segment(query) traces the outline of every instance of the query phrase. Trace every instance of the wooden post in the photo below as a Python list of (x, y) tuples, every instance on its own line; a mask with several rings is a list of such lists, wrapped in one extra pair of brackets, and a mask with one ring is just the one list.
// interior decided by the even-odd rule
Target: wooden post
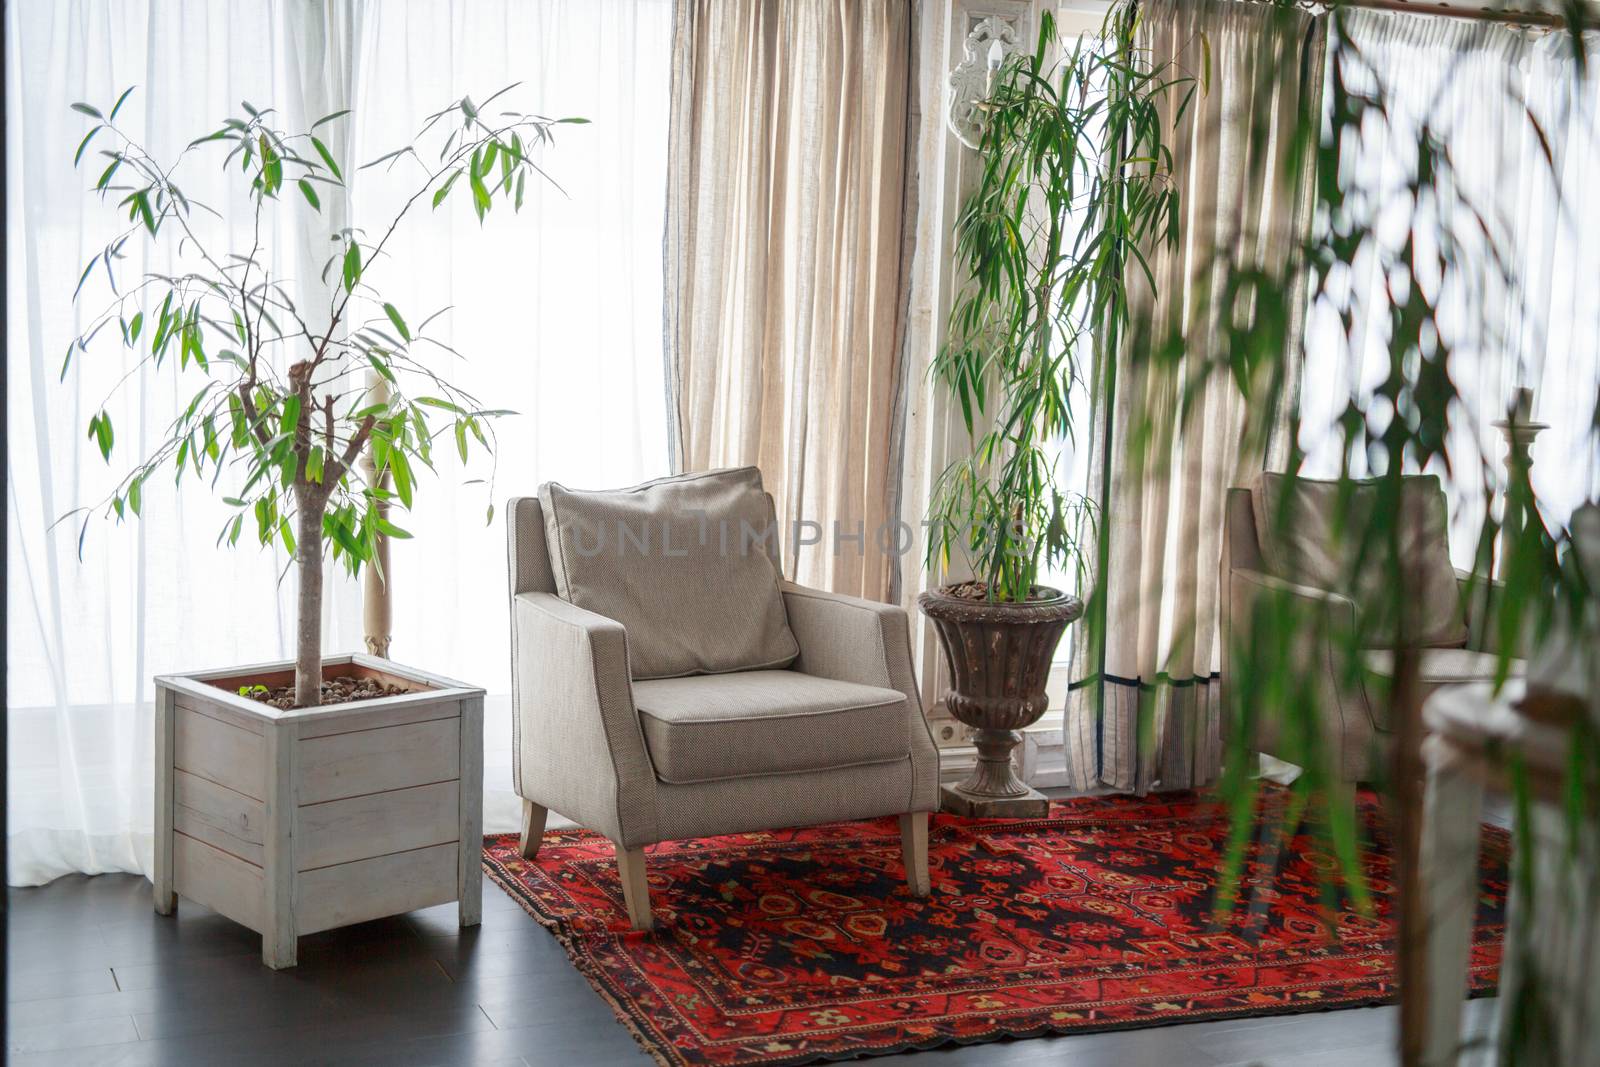
[[(365, 643), (369, 655), (389, 659), (392, 630), (391, 570), (390, 565), (389, 538), (380, 532), (376, 535), (374, 556), (363, 573), (363, 619)], [(370, 440), (360, 462), (368, 485), (374, 488), (387, 488), (389, 481), (387, 470), (380, 476), (376, 470), (373, 450), (375, 446)], [(385, 404), (390, 400), (389, 382), (374, 370), (369, 370), (365, 379), (370, 404)], [(388, 520), (389, 508), (387, 501), (379, 500), (376, 506), (380, 520)]]
[(154, 909), (161, 914), (170, 916), (176, 909), (173, 848), (174, 820), (174, 766), (175, 712), (173, 691), (157, 684), (155, 710), (155, 777), (153, 887)]
[(264, 733), (266, 776), (263, 907), (264, 915), (262, 958), (267, 967), (278, 969), (295, 966), (297, 953), (297, 935), (294, 902), (296, 878), (296, 862), (293, 834), (296, 811), (296, 764), (298, 760), (298, 720), (286, 718), (266, 725)]
[(1402, 624), (1402, 637), (1394, 654), (1395, 676), (1391, 693), (1391, 720), (1397, 725), (1392, 754), (1395, 837), (1395, 857), (1398, 891), (1395, 910), (1398, 927), (1396, 974), (1399, 987), (1400, 1027), (1399, 1048), (1402, 1067), (1420, 1067), (1428, 1028), (1430, 990), (1427, 985), (1428, 926), (1420, 859), (1422, 806), (1421, 761), (1422, 726), (1418, 655)]
[(460, 707), (460, 752), (459, 809), (461, 818), (458, 863), (458, 913), (460, 928), (478, 925), (481, 920), (482, 894), (483, 841), (481, 807), (483, 764), (483, 698), (481, 694), (462, 699)]
[(1454, 1067), (1461, 1050), (1461, 1020), (1478, 894), (1478, 858), (1484, 785), (1462, 756), (1445, 737), (1436, 735), (1425, 740), (1423, 749), (1427, 772), (1421, 847), (1422, 884), (1426, 897), (1423, 913), (1430, 937), (1426, 979), (1434, 1000), (1429, 1004), (1422, 1062), (1428, 1067)]

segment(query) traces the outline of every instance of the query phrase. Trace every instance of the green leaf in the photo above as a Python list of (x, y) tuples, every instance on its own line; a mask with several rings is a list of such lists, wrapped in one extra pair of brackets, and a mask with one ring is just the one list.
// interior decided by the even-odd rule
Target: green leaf
[(463, 421), (457, 420), (454, 425), (454, 434), (457, 444), (460, 457), (464, 465), (468, 460), (468, 449), (466, 435), (466, 427)]
[(128, 98), (134, 90), (135, 86), (128, 86), (118, 98), (108, 116), (107, 122), (114, 120), (123, 104)]
[(403, 339), (409, 343), (412, 339), (409, 329), (398, 311), (393, 304), (385, 302), (383, 306), (384, 311)]
[(318, 119), (311, 127), (312, 131), (322, 126), (338, 119), (350, 113), (351, 109), (342, 109)]
[(130, 322), (128, 328), (128, 338), (130, 346), (137, 342), (142, 327), (143, 317), (142, 312), (137, 312)]
[(347, 292), (352, 291), (360, 279), (362, 268), (359, 246), (353, 239), (348, 247), (343, 260), (343, 280)]
[(409, 510), (413, 500), (413, 474), (404, 453), (396, 449), (391, 451), (388, 456), (389, 468), (393, 476), (397, 495), (402, 505)]
[(73, 157), (73, 161), (75, 168), (81, 161), (82, 157), (91, 141), (100, 130), (106, 127), (102, 124), (94, 127), (84, 136)]
[(301, 192), (310, 205), (316, 210), (320, 212), (320, 201), (310, 183), (304, 179), (300, 179), (297, 183)]
[(313, 136), (311, 140), (314, 147), (334, 177), (342, 182), (342, 174), (330, 151), (321, 140)]
[(432, 207), (436, 209), (448, 195), (453, 185), (463, 172), (462, 168), (457, 168), (446, 180), (442, 186), (436, 191), (432, 199)]
[(70, 105), (71, 109), (85, 115), (99, 120), (104, 121), (104, 115), (96, 108), (88, 104), (80, 102), (75, 102)]
[(379, 532), (388, 537), (396, 539), (410, 539), (414, 536), (406, 530), (393, 524), (384, 518), (380, 517), (376, 520), (376, 527)]
[(276, 519), (268, 499), (264, 497), (255, 501), (254, 512), (258, 527), (258, 540), (263, 545), (269, 544), (275, 531)]
[(104, 458), (108, 463), (114, 442), (114, 436), (111, 419), (108, 413), (103, 410), (91, 419), (88, 436), (90, 440), (95, 441)]
[(127, 493), (127, 503), (136, 516), (141, 514), (142, 500), (142, 480), (136, 477), (130, 483)]
[(73, 294), (74, 300), (77, 297), (97, 261), (99, 261), (97, 257), (90, 260), (81, 275)]
[(289, 393), (284, 397), (281, 408), (281, 426), (280, 433), (292, 438), (297, 428), (301, 409), (301, 400), (299, 394)]
[[(398, 384), (390, 367), (370, 351), (367, 355), (368, 361), (376, 372), (393, 384)], [(383, 405), (375, 405), (376, 410), (382, 410)], [(356, 417), (364, 417), (359, 412)]]
[(262, 171), (263, 194), (274, 197), (280, 187), (282, 179), (282, 163), (281, 158), (272, 146), (265, 132), (259, 138)]
[(415, 154), (413, 148), (409, 145), (385, 154), (362, 165), (359, 169), (369, 169), (408, 153)]
[(97, 181), (94, 188), (97, 190), (102, 190), (106, 189), (111, 179), (121, 164), (120, 154), (106, 167)]
[(147, 194), (148, 190), (139, 190), (133, 196), (133, 214), (141, 219), (149, 232), (153, 235), (156, 231), (156, 222), (152, 212)]
[(486, 212), (491, 208), (491, 198), (481, 176), (475, 166), (469, 170), (469, 184), (473, 195), (474, 209), (481, 224)]
[(242, 448), (248, 443), (249, 434), (241, 402), (236, 394), (230, 393), (228, 399), (229, 414), (232, 427), (232, 442), (235, 448)]
[(459, 415), (466, 415), (465, 411), (456, 404), (442, 399), (430, 396), (423, 396), (416, 399), (416, 403), (450, 412)]
[(347, 523), (339, 516), (330, 514), (324, 517), (324, 530), (334, 541), (338, 547), (355, 559), (365, 559), (365, 550), (353, 535)]

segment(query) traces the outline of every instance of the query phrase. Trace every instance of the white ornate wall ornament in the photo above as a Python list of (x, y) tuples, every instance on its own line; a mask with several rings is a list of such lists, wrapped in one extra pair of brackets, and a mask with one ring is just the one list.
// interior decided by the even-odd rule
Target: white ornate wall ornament
[(960, 142), (970, 148), (978, 148), (987, 121), (981, 104), (989, 96), (994, 71), (1000, 66), (1004, 56), (1016, 51), (1017, 31), (1014, 22), (998, 15), (988, 15), (978, 20), (967, 34), (964, 44), (964, 57), (950, 73), (947, 124)]

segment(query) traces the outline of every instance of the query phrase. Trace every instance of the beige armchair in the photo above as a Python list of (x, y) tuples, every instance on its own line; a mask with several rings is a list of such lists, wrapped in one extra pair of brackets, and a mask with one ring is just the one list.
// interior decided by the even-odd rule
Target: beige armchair
[[(644, 847), (663, 841), (890, 815), (899, 815), (907, 882), (916, 895), (928, 894), (927, 817), (938, 805), (938, 755), (925, 721), (912, 668), (907, 615), (900, 607), (807, 589), (781, 580), (773, 538), (753, 554), (705, 532), (756, 510), (769, 523), (772, 508), (753, 469), (667, 479), (614, 494), (578, 494), (555, 485), (511, 502), (508, 516), (513, 657), (515, 783), (523, 802), (522, 853), (532, 858), (551, 810), (614, 841), (625, 907), (635, 929), (651, 928)], [(629, 518), (615, 558), (580, 559), (613, 506)], [(657, 550), (638, 551), (645, 539)]]
[[(1228, 489), (1225, 507), (1225, 533), (1222, 563), (1222, 685), (1229, 686), (1229, 659), (1235, 636), (1249, 626), (1256, 599), (1269, 589), (1285, 592), (1314, 608), (1332, 613), (1333, 628), (1355, 629), (1359, 610), (1358, 597), (1320, 587), (1322, 583), (1305, 580), (1295, 567), (1268, 562), (1259, 533), (1272, 527), (1264, 520), (1258, 495), (1279, 476), (1267, 475), (1251, 488)], [(1435, 575), (1444, 568), (1435, 592), (1434, 632), (1419, 656), (1422, 697), (1445, 685), (1493, 680), (1498, 664), (1486, 607), (1493, 602), (1487, 594), (1467, 602), (1469, 573), (1450, 568), (1444, 524), (1444, 499), (1436, 478), (1419, 476), (1412, 487), (1423, 504), (1413, 544), (1431, 541)], [(1386, 756), (1392, 736), (1384, 687), (1391, 673), (1392, 653), (1379, 647), (1366, 650), (1361, 680), (1351, 685), (1344, 680), (1331, 640), (1328, 647), (1304, 650), (1299, 662), (1317, 664), (1303, 684), (1315, 688), (1318, 707), (1324, 710), (1323, 726), (1340, 780), (1351, 783), (1370, 780)], [(1331, 506), (1332, 494), (1315, 495), (1330, 483), (1307, 482), (1308, 537), (1324, 539), (1314, 511)], [(1261, 722), (1254, 747), (1271, 756), (1279, 751), (1275, 723)], [(1512, 675), (1522, 674), (1522, 660), (1512, 660)], [(1479, 589), (1488, 594), (1490, 583), (1480, 583)], [(1453, 594), (1456, 604), (1441, 603)]]

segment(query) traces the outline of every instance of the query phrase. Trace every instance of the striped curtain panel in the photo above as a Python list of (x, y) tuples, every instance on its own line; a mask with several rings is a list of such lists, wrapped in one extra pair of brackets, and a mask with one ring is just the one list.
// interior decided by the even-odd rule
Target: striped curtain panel
[(1069, 783), (1078, 790), (1105, 787), (1137, 793), (1198, 787), (1217, 777), (1221, 763), (1219, 582), (1225, 492), (1262, 468), (1272, 447), (1245, 448), (1245, 439), (1265, 440), (1259, 420), (1276, 418), (1250, 406), (1226, 374), (1213, 375), (1184, 418), (1179, 413), (1187, 373), (1153, 373), (1143, 358), (1151, 341), (1182, 336), (1185, 367), (1227, 360), (1221, 281), (1226, 260), (1275, 268), (1288, 260), (1310, 226), (1309, 174), (1291, 172), (1288, 135), (1302, 114), (1320, 115), (1325, 26), (1307, 12), (1227, 0), (1153, 0), (1145, 8), (1138, 35), (1153, 64), (1169, 60), (1200, 78), (1209, 65), (1209, 84), (1199, 89), (1177, 127), (1177, 98), (1169, 95), (1165, 116), (1183, 208), (1180, 241), (1149, 251), (1155, 292), (1137, 282), (1130, 296), (1134, 325), (1120, 351), (1104, 356), (1096, 377), (1089, 494), (1099, 506), (1101, 547), (1091, 630), (1101, 638), (1074, 643), (1064, 730)]
[(675, 17), (665, 261), (665, 332), (673, 464), (679, 472), (758, 464), (782, 522), (784, 573), (806, 584), (881, 599), (890, 593), (899, 560), (884, 538), (897, 521), (905, 388), (901, 355), (907, 227), (915, 214), (907, 193), (908, 116), (914, 67), (912, 0), (680, 0)]

